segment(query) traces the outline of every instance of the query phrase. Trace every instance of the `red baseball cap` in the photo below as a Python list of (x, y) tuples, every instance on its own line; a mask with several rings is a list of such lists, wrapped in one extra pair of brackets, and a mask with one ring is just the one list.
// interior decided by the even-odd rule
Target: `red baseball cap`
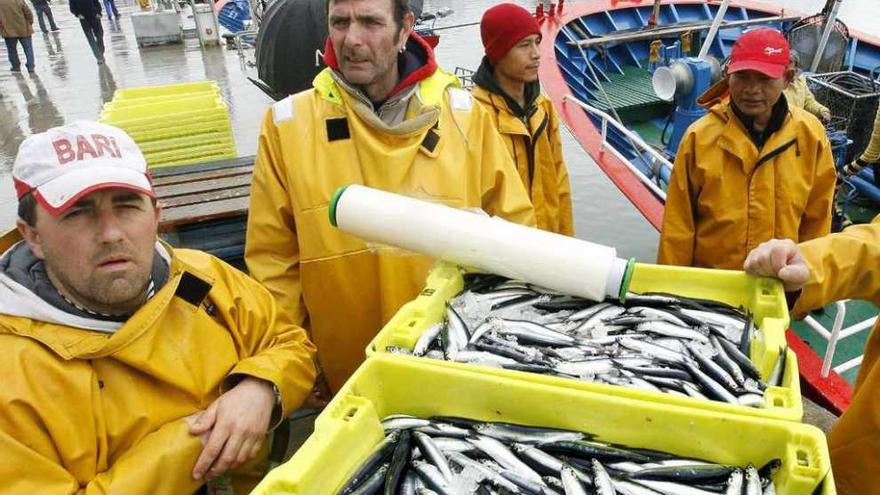
[(728, 74), (746, 70), (754, 70), (773, 78), (781, 78), (790, 62), (790, 47), (784, 36), (778, 31), (768, 28), (762, 28), (749, 31), (741, 36), (736, 42), (731, 53), (730, 63), (727, 70)]

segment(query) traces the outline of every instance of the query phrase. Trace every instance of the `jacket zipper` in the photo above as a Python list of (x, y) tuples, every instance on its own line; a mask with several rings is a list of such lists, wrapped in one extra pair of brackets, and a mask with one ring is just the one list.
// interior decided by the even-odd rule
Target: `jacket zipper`
[[(797, 145), (797, 138), (795, 138), (773, 150), (759, 159), (749, 176), (748, 180), (747, 201), (747, 219), (748, 217), (748, 209), (751, 202), (751, 185), (755, 174), (760, 166), (779, 155), (783, 153), (793, 145)], [(746, 228), (747, 229), (745, 241), (746, 243), (746, 247), (748, 247), (749, 237), (749, 232), (751, 227), (750, 222), (747, 221)]]
[(527, 139), (528, 160), (529, 178), (529, 191), (531, 191), (534, 179), (535, 157), (535, 143), (537, 142), (547, 126), (549, 119), (547, 115), (545, 115), (535, 134)]

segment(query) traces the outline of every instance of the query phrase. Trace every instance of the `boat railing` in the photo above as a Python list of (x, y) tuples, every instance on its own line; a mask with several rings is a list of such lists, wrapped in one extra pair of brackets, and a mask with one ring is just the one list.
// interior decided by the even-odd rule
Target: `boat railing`
[[(821, 371), (821, 376), (826, 379), (831, 371), (837, 343), (841, 340), (871, 329), (875, 324), (877, 320), (876, 316), (850, 326), (843, 329), (846, 313), (846, 301), (839, 301), (835, 303), (836, 313), (832, 327), (830, 331), (810, 315), (803, 320), (809, 326), (824, 339), (828, 342)], [(859, 366), (862, 362), (864, 355), (860, 355), (833, 368), (836, 373), (841, 374)]]
[(602, 141), (600, 147), (600, 153), (610, 150), (615, 155), (639, 178), (641, 182), (660, 198), (665, 201), (666, 195), (665, 191), (655, 183), (608, 141), (608, 128), (609, 124), (626, 137), (635, 148), (635, 152), (643, 156), (647, 152), (651, 161), (650, 166), (652, 170), (659, 170), (659, 167), (667, 167), (671, 171), (674, 164), (646, 142), (636, 133), (632, 131), (609, 114), (578, 99), (570, 94), (563, 96), (563, 104), (570, 101), (601, 120), (601, 133)]

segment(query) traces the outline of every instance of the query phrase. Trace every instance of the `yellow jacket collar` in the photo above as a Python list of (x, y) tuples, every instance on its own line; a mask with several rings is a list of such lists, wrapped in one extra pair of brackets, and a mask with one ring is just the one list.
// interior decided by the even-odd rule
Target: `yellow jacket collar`
[[(460, 87), (460, 82), (456, 76), (438, 68), (432, 75), (418, 83), (416, 93), (422, 103), (427, 106), (440, 106), (444, 97), (446, 89), (450, 87)], [(322, 98), (332, 103), (339, 105), (343, 105), (342, 93), (343, 89), (334, 80), (332, 68), (325, 68), (313, 79), (313, 87)], [(359, 95), (351, 95), (356, 97)]]

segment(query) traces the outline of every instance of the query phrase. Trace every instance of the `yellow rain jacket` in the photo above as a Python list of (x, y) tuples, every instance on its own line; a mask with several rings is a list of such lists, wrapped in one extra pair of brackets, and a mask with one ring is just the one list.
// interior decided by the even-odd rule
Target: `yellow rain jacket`
[(803, 109), (809, 113), (821, 119), (822, 115), (829, 112), (828, 108), (818, 102), (809, 88), (804, 75), (797, 75), (789, 86), (784, 90), (784, 94), (789, 104), (792, 106)]
[(485, 109), (472, 103), (469, 93), (457, 88), (457, 78), (439, 69), (414, 87), (403, 123), (390, 127), (377, 117), (372, 108), (339, 83), (329, 68), (316, 77), (313, 88), (277, 102), (265, 117), (261, 131), (251, 194), (245, 259), (251, 274), (275, 296), (281, 317), (289, 324), (306, 325), (318, 350), (319, 359), (331, 389), (336, 392), (365, 357), (366, 345), (403, 304), (413, 299), (423, 287), (433, 260), (425, 256), (369, 245), (332, 227), (327, 216), (330, 199), (339, 186), (359, 184), (464, 208), (477, 208), (518, 223), (534, 225), (534, 211), (510, 158)]
[(496, 128), (500, 133), (509, 152), (515, 163), (521, 179), (528, 191), (535, 210), (537, 228), (570, 236), (574, 235), (571, 191), (568, 174), (563, 158), (560, 137), (559, 118), (550, 100), (543, 94), (539, 94), (534, 104), (534, 111), (526, 122), (513, 113), (504, 98), (477, 85), (472, 92), (474, 98), (486, 107)]
[[(60, 495), (65, 494), (183, 495), (193, 493), (201, 485), (190, 475), (203, 446), (199, 438), (190, 435), (183, 418), (210, 406), (233, 375), (249, 375), (275, 383), (281, 393), (281, 414), (286, 415), (299, 407), (314, 383), (313, 349), (302, 329), (275, 319), (275, 303), (268, 292), (247, 276), (205, 253), (162, 247), (170, 257), (169, 281), (139, 310), (115, 331), (96, 331), (82, 328), (101, 328), (109, 322), (82, 318), (56, 309), (4, 275), (0, 281), (0, 375), (3, 381), (0, 397), (0, 494)], [(259, 478), (233, 480), (239, 494), (249, 493)], [(3, 252), (19, 239), (15, 231), (0, 239)], [(40, 315), (40, 319), (22, 317), (30, 311)], [(64, 325), (66, 318), (81, 326)]]
[[(809, 311), (841, 299), (865, 299), (880, 305), (880, 220), (877, 216), (872, 224), (853, 226), (840, 233), (800, 244), (800, 249), (811, 270), (811, 278), (798, 299), (793, 311), (794, 315), (803, 316)], [(839, 495), (880, 495), (880, 484), (877, 480), (877, 474), (880, 469), (880, 365), (880, 331), (876, 324), (867, 342), (863, 362), (859, 371), (852, 403), (834, 427), (829, 437), (833, 471)]]
[(727, 101), (712, 107), (709, 113), (690, 127), (681, 142), (668, 189), (658, 255), (658, 263), (724, 269), (741, 269), (748, 253), (760, 243), (775, 238), (787, 238), (799, 242), (826, 235), (830, 232), (831, 212), (836, 176), (829, 141), (820, 122), (800, 109), (790, 107), (781, 128), (770, 136), (760, 151)]
[(875, 118), (872, 135), (868, 145), (864, 152), (862, 154), (860, 158), (863, 162), (870, 163), (880, 162), (880, 109), (878, 109)]

